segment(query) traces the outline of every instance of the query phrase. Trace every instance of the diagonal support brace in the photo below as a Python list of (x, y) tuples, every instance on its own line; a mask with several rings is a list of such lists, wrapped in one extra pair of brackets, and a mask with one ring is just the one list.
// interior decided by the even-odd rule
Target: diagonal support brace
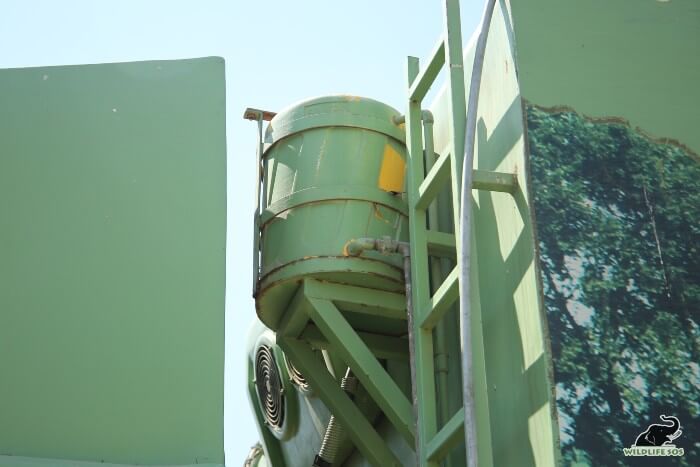
[(305, 376), (311, 385), (318, 393), (320, 398), (344, 427), (355, 445), (368, 460), (372, 464), (379, 467), (388, 466), (400, 467), (401, 463), (387, 446), (385, 440), (381, 437), (355, 404), (341, 388), (325, 367), (314, 355), (309, 345), (296, 339), (290, 338), (283, 338), (277, 341), (286, 354), (290, 356), (296, 366)]
[(395, 382), (379, 362), (375, 356), (331, 301), (313, 298), (309, 298), (311, 309), (311, 318), (324, 336), (340, 356), (350, 367), (365, 389), (410, 446), (414, 444), (412, 405)]

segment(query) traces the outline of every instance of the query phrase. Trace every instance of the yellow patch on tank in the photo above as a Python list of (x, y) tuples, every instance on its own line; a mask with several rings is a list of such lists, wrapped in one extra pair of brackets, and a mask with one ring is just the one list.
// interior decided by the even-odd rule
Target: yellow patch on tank
[(392, 192), (402, 192), (404, 188), (405, 162), (398, 152), (389, 144), (385, 144), (382, 163), (379, 175), (378, 186), (381, 190)]

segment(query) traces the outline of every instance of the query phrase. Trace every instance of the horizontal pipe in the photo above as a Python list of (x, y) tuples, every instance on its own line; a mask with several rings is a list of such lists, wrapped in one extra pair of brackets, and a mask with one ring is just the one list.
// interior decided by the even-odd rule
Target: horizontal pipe
[[(421, 110), (421, 118), (425, 123), (430, 124), (434, 123), (434, 116), (430, 110)], [(406, 118), (405, 114), (393, 117), (393, 121), (396, 125), (400, 125), (405, 123)]]

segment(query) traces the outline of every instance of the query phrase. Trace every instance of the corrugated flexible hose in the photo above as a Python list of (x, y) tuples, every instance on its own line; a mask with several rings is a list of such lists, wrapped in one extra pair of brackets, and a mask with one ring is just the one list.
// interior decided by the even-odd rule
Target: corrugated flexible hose
[[(336, 417), (332, 415), (326, 429), (320, 449), (314, 460), (312, 467), (331, 467), (335, 461), (342, 442), (345, 436), (345, 430)], [(352, 400), (354, 396), (358, 383), (357, 378), (353, 376), (350, 368), (348, 368), (345, 375), (342, 380), (341, 387)]]

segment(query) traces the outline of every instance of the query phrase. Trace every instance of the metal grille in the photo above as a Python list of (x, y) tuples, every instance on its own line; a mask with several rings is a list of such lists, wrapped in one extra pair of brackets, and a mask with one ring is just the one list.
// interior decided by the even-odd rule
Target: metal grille
[(303, 392), (307, 392), (311, 389), (308, 382), (300, 371), (296, 368), (291, 360), (285, 355), (285, 359), (290, 378), (293, 383)]
[(255, 372), (256, 378), (255, 383), (265, 419), (268, 425), (274, 429), (281, 430), (284, 422), (285, 399), (282, 390), (282, 383), (279, 370), (273, 354), (272, 350), (269, 346), (263, 345), (257, 349), (255, 360)]

